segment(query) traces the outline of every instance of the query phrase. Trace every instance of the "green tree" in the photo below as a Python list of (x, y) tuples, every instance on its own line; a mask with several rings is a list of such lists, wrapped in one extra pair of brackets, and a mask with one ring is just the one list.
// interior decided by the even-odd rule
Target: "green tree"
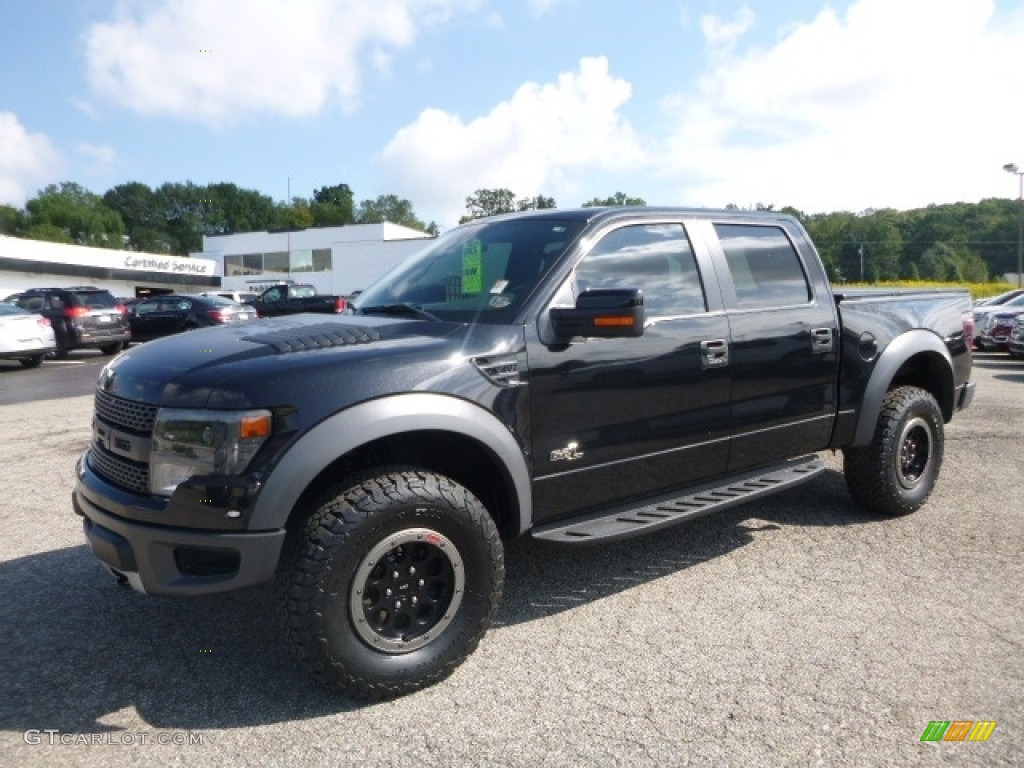
[(520, 199), (517, 203), (517, 209), (520, 211), (531, 210), (552, 209), (557, 208), (557, 204), (554, 198), (545, 196), (541, 194), (534, 197)]
[(815, 214), (804, 218), (803, 223), (812, 241), (816, 246), (831, 281), (836, 282), (844, 282), (860, 279), (859, 268), (859, 260), (851, 273), (844, 272), (842, 263), (850, 264), (846, 250), (851, 244), (851, 232), (855, 216), (848, 212)]
[(410, 201), (392, 194), (378, 196), (375, 200), (365, 200), (360, 203), (356, 215), (357, 223), (372, 223), (389, 222), (425, 232), (428, 226), (417, 218)]
[(19, 235), (23, 231), (25, 224), (25, 216), (23, 212), (9, 205), (0, 205), (0, 234), (5, 234), (11, 236)]
[(310, 207), (315, 226), (341, 226), (356, 223), (355, 206), (353, 192), (347, 184), (338, 184), (331, 186), (324, 186), (314, 192), (313, 199)]
[(604, 199), (594, 198), (589, 201), (582, 204), (582, 207), (626, 206), (646, 206), (647, 204), (644, 199), (636, 197), (631, 197), (619, 191), (612, 196)]
[(466, 208), (468, 213), (460, 219), (460, 224), (472, 220), (516, 211), (516, 196), (512, 191), (506, 188), (500, 189), (477, 189), (473, 195), (466, 197)]
[(171, 246), (163, 211), (157, 196), (150, 187), (140, 182), (130, 182), (113, 187), (104, 194), (103, 199), (105, 204), (120, 215), (125, 227), (125, 232), (128, 238), (127, 247), (132, 250), (158, 253), (171, 251)]
[(119, 249), (123, 248), (124, 225), (119, 214), (104, 204), (102, 198), (74, 182), (63, 182), (58, 185), (51, 184), (39, 192), (38, 196), (26, 203), (27, 217), (25, 233), (29, 238), (51, 240), (60, 237), (60, 242), (70, 242), (82, 245)]
[(275, 206), (271, 198), (254, 190), (241, 189), (234, 184), (222, 182), (204, 187), (200, 210), (203, 224), (203, 234), (208, 235), (258, 231), (268, 229), (274, 224)]
[(281, 203), (277, 205), (274, 214), (273, 222), (270, 228), (282, 230), (295, 230), (309, 228), (313, 226), (314, 221), (310, 203), (307, 199), (299, 197), (293, 197), (291, 203)]
[(903, 250), (903, 238), (898, 224), (899, 214), (890, 208), (874, 211), (866, 212), (855, 218), (851, 230), (852, 237), (864, 251), (865, 277), (871, 282), (877, 282), (881, 280), (895, 280), (901, 277), (900, 261)]
[(205, 189), (189, 181), (184, 183), (174, 182), (165, 183), (155, 190), (154, 194), (164, 222), (171, 253), (183, 255), (202, 250), (202, 237), (204, 233), (204, 219), (207, 196)]

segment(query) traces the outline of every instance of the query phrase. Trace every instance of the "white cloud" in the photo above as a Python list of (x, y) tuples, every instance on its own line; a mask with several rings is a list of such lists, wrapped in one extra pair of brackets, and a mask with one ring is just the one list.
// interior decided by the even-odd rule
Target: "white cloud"
[(17, 116), (10, 112), (0, 112), (0, 203), (21, 207), (35, 190), (52, 181), (60, 166), (60, 158), (47, 137), (40, 133), (30, 133), (22, 124)]
[(523, 197), (542, 193), (555, 197), (574, 190), (572, 175), (591, 169), (615, 169), (644, 166), (645, 153), (631, 126), (619, 113), (632, 94), (630, 84), (610, 75), (605, 58), (582, 58), (578, 71), (560, 74), (555, 83), (522, 85), (511, 98), (496, 105), (489, 113), (466, 122), (460, 117), (437, 109), (425, 109), (414, 123), (398, 131), (379, 157), (386, 188), (415, 201), (424, 216), (451, 225), (465, 212), (465, 197), (480, 188), (506, 188)]
[(548, 13), (555, 6), (566, 1), (567, 0), (527, 0), (527, 5), (531, 13), (535, 16), (539, 17)]
[(94, 25), (87, 33), (85, 42), (89, 81), (96, 94), (145, 115), (171, 115), (219, 126), (252, 114), (273, 113), (291, 117), (315, 115), (333, 98), (349, 109), (358, 104), (364, 55), (380, 67), (387, 52), (411, 46), (421, 25), (441, 24), (458, 11), (476, 8), (481, 0), (351, 0), (342, 4), (328, 0), (251, 0), (242, 6), (235, 0), (160, 0), (143, 4), (121, 4), (116, 20)]
[(110, 170), (114, 164), (117, 158), (117, 154), (115, 150), (109, 146), (93, 144), (88, 142), (81, 142), (76, 147), (76, 151), (80, 154), (92, 160), (95, 167), (95, 172), (104, 173)]
[(664, 102), (678, 128), (666, 143), (666, 162), (677, 202), (708, 205), (770, 203), (795, 206), (809, 212), (872, 207), (905, 208), (991, 196), (1002, 163), (1023, 156), (1024, 72), (1018, 64), (1024, 44), (1024, 17), (995, 18), (991, 0), (960, 0), (938, 4), (930, 0), (859, 0), (842, 17), (827, 9), (810, 22), (790, 29), (774, 46), (717, 56), (694, 92), (678, 94)]
[(733, 19), (726, 21), (714, 16), (708, 15), (702, 16), (700, 20), (700, 28), (708, 43), (713, 46), (728, 46), (733, 44), (754, 25), (755, 15), (748, 6), (744, 5), (738, 10)]

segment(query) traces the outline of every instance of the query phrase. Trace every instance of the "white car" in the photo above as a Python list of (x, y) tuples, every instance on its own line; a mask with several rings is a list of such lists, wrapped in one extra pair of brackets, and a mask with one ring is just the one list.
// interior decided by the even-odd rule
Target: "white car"
[(203, 292), (198, 295), (206, 297), (220, 297), (229, 299), (238, 303), (245, 303), (259, 298), (259, 294), (250, 292), (226, 290), (222, 291)]
[(13, 304), (0, 303), (0, 359), (17, 359), (23, 367), (34, 368), (40, 366), (45, 356), (56, 349), (55, 335), (49, 319), (27, 311)]

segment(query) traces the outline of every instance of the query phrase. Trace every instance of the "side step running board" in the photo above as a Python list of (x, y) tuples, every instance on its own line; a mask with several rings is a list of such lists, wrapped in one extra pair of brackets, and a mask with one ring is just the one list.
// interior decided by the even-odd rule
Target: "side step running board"
[(567, 544), (588, 544), (640, 535), (790, 488), (812, 478), (824, 470), (824, 464), (818, 456), (811, 455), (688, 489), (683, 495), (671, 494), (619, 506), (540, 526), (532, 530), (532, 537)]

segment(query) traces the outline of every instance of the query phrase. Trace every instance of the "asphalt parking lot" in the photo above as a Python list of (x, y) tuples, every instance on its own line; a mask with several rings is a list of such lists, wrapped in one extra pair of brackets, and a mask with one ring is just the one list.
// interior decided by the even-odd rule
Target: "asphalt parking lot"
[[(1024, 754), (1024, 655), (1022, 439), (1024, 435), (1024, 363), (995, 354), (975, 357), (975, 404), (946, 428), (947, 454), (939, 486), (927, 507), (906, 518), (877, 521), (852, 505), (833, 456), (825, 476), (784, 494), (678, 527), (667, 533), (592, 549), (567, 549), (526, 539), (508, 545), (506, 593), (496, 623), (473, 656), (447, 682), (397, 701), (366, 705), (339, 699), (315, 687), (282, 647), (268, 589), (186, 600), (146, 597), (117, 587), (88, 554), (69, 500), (74, 463), (88, 439), (91, 398), (87, 395), (0, 405), (0, 455), (3, 459), (0, 553), (0, 766), (283, 765), (567, 766), (572, 765), (1019, 765)], [(997, 721), (988, 741), (922, 743), (921, 735), (932, 720)], [(1, 378), (0, 387), (31, 387), (35, 370)]]

